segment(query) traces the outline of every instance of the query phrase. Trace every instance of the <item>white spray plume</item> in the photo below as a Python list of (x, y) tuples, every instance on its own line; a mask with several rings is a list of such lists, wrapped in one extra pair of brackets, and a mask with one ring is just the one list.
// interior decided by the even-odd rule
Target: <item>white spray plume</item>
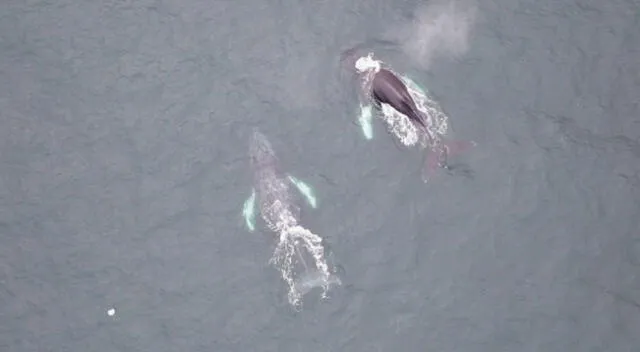
[(467, 52), (470, 32), (475, 21), (476, 9), (472, 4), (464, 4), (458, 0), (439, 0), (418, 8), (410, 22), (392, 30), (391, 35), (397, 38), (400, 42), (404, 51), (416, 64), (425, 69), (429, 68), (435, 58), (440, 57), (457, 57)]

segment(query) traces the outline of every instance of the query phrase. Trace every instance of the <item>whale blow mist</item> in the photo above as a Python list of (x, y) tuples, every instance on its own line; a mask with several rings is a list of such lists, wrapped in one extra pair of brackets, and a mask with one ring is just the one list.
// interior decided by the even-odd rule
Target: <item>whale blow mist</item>
[(442, 0), (418, 7), (409, 23), (401, 25), (390, 31), (391, 36), (395, 37), (401, 44), (403, 51), (419, 66), (424, 69), (428, 69), (435, 58), (440, 57), (448, 58), (457, 57), (465, 53), (468, 49), (470, 31), (475, 21), (476, 13), (476, 7), (470, 4), (465, 4), (461, 1), (446, 1)]

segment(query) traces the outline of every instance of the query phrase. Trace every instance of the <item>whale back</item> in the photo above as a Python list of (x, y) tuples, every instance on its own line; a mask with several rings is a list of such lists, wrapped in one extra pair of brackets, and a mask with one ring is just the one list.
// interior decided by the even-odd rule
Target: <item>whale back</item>
[(299, 211), (292, 201), (289, 189), (290, 187), (288, 182), (278, 169), (278, 160), (270, 142), (261, 132), (255, 129), (250, 142), (250, 156), (259, 206), (262, 217), (270, 228), (274, 230), (284, 224), (290, 225), (297, 217)]
[(383, 67), (375, 76), (372, 83), (372, 94), (378, 103), (384, 103), (389, 105), (399, 112), (403, 114), (413, 121), (425, 127), (425, 124), (418, 109), (405, 84), (393, 73)]

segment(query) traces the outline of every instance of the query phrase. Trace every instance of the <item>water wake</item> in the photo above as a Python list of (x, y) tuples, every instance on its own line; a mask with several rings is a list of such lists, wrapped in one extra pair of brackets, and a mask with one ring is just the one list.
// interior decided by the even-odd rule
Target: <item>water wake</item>
[[(301, 226), (295, 225), (296, 226), (285, 227), (280, 230), (279, 242), (270, 261), (280, 272), (283, 279), (289, 287), (288, 298), (290, 305), (297, 306), (300, 304), (302, 296), (316, 287), (322, 287), (322, 298), (326, 298), (329, 289), (332, 284), (340, 284), (340, 280), (330, 272), (325, 256), (322, 238)], [(305, 259), (305, 254), (311, 257), (313, 265), (309, 265)]]

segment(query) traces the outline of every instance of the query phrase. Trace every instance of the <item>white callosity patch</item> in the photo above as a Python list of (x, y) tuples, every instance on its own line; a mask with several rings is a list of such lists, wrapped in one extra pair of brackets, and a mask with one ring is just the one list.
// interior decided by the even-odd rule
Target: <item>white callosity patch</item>
[(372, 71), (373, 73), (377, 73), (381, 67), (381, 61), (373, 59), (373, 55), (374, 54), (370, 53), (366, 56), (360, 57), (355, 63), (355, 68), (361, 73), (368, 71)]

